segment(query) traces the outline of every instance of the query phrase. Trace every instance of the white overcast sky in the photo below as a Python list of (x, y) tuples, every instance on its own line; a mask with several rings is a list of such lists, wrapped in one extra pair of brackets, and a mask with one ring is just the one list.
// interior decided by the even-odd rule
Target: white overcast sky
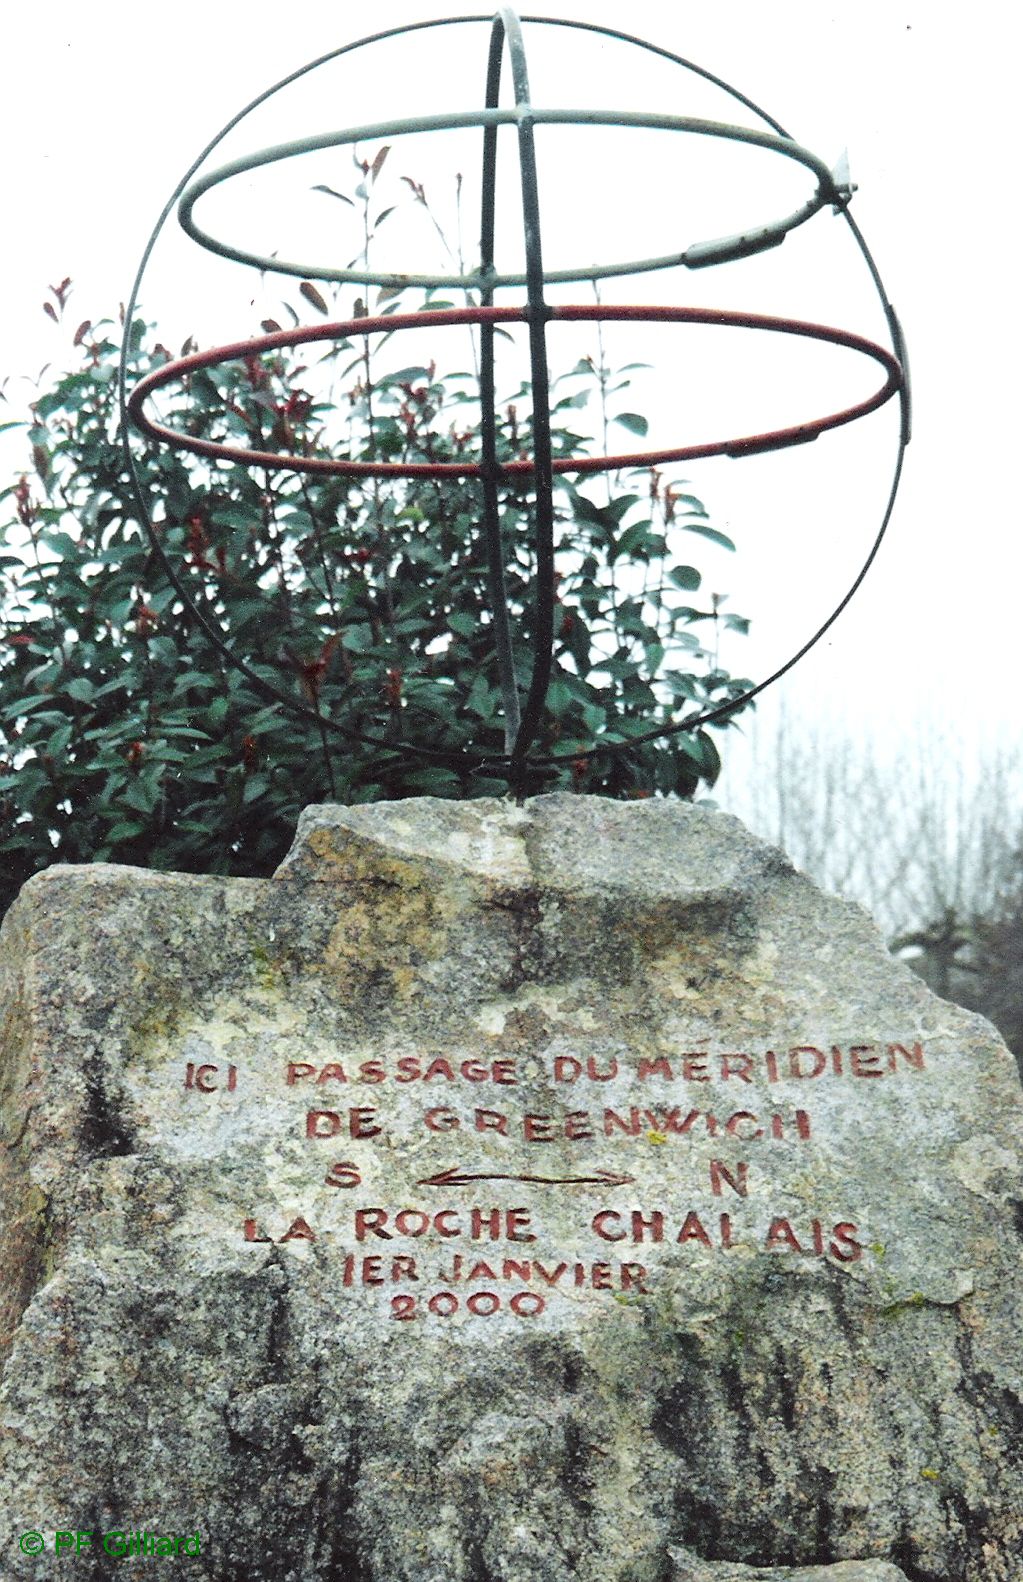
[[(1019, 25), (1014, 7), (982, 0), (966, 9), (930, 0), (864, 0), (840, 6), (801, 0), (721, 0), (700, 7), (652, 0), (551, 0), (549, 14), (625, 27), (722, 75), (779, 119), (796, 139), (832, 163), (848, 147), (859, 219), (904, 326), (914, 371), (915, 435), (889, 539), (855, 604), (787, 687), (797, 707), (892, 740), (912, 732), (920, 718), (952, 717), (968, 742), (975, 726), (1016, 728), (1021, 576), (1018, 452), (1020, 334), (1017, 149)], [(70, 274), (76, 283), (70, 320), (112, 314), (127, 295), (143, 243), (165, 198), (203, 144), (234, 111), (289, 70), (345, 41), (401, 22), (488, 9), (454, 0), (435, 7), (390, 0), (373, 8), (324, 0), (158, 5), (54, 1), (4, 9), (0, 126), (5, 240), (0, 315), (0, 376), (30, 374), (63, 356), (61, 337), (40, 310), (46, 285)], [(827, 439), (782, 458), (710, 463), (693, 479), (719, 524), (729, 524), (741, 553), (713, 573), (737, 610), (754, 617), (754, 638), (731, 662), (757, 676), (809, 634), (874, 532), (893, 451), (893, 415), (879, 414), (861, 436)], [(673, 280), (652, 295), (820, 318), (884, 338), (863, 290), (845, 284), (840, 221), (825, 211), (767, 260)], [(419, 34), (405, 64), (361, 62), (358, 111), (382, 118), (464, 102), (482, 88), (484, 35), (472, 45), (470, 89), (458, 54)], [(702, 140), (669, 138), (633, 194), (613, 164), (598, 213), (606, 254), (633, 253), (638, 206), (666, 215), (651, 251), (672, 248), (679, 160), (692, 172), (708, 150)], [(870, 386), (870, 369), (801, 362), (771, 336), (781, 402), (800, 396), (803, 416), (842, 406)], [(172, 331), (192, 315), (205, 340), (218, 338), (200, 261), (179, 251), (144, 306)], [(708, 194), (731, 219), (702, 233), (713, 236), (764, 218), (760, 164), (736, 162), (720, 177), (708, 163)], [(740, 346), (724, 377), (726, 433), (774, 426), (769, 372), (745, 418)], [(589, 86), (571, 49), (545, 62), (538, 44), (534, 99), (581, 102)], [(301, 97), (283, 107), (286, 120), (236, 132), (231, 153), (329, 125), (322, 106), (305, 122)], [(611, 108), (647, 108), (649, 89), (628, 58), (590, 91)], [(691, 369), (703, 345), (664, 338), (654, 350), (670, 367)], [(680, 72), (678, 112), (748, 120), (736, 107), (696, 105)], [(334, 125), (351, 125), (357, 105), (339, 78)], [(549, 209), (544, 218), (549, 251), (573, 247)], [(680, 423), (701, 417), (701, 381)], [(723, 437), (715, 413), (700, 437)]]

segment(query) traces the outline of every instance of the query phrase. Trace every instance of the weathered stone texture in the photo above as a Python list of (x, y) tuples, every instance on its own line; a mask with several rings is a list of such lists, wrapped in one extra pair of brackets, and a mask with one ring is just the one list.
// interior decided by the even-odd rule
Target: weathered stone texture
[(707, 1563), (677, 1551), (671, 1551), (675, 1565), (674, 1582), (904, 1582), (904, 1572), (884, 1561), (840, 1562), (834, 1566), (802, 1568), (766, 1568), (724, 1563)]
[[(2, 927), (0, 1575), (13, 1581), (108, 1578), (109, 1558), (54, 1554), (55, 1529), (201, 1534), (201, 1553), (158, 1568), (200, 1582), (1022, 1582), (1023, 1559), (1023, 1097), (1014, 1064), (987, 1023), (940, 1001), (888, 954), (865, 913), (825, 895), (732, 819), (698, 807), (556, 795), (526, 803), (421, 801), (306, 810), (294, 851), (273, 881), (203, 879), (106, 866), (52, 869), (30, 882)], [(44, 1533), (46, 1552), (27, 1557), (16, 1540), (28, 1528)]]

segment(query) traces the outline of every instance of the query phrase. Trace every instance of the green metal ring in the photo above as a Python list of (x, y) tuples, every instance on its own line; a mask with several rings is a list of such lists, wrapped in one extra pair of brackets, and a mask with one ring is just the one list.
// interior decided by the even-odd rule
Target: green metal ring
[(213, 236), (196, 222), (193, 211), (198, 199), (208, 190), (246, 172), (319, 150), (414, 133), (520, 124), (525, 112), (532, 124), (598, 125), (682, 132), (748, 144), (779, 153), (809, 169), (818, 179), (817, 191), (805, 204), (785, 218), (723, 238), (693, 245), (681, 252), (637, 260), (544, 272), (544, 284), (574, 283), (682, 266), (698, 268), (757, 253), (780, 244), (788, 233), (826, 206), (845, 207), (850, 190), (837, 185), (831, 171), (818, 156), (787, 138), (749, 128), (695, 118), (640, 112), (522, 108), (517, 106), (384, 121), (286, 142), (231, 161), (193, 182), (182, 195), (178, 209), (180, 225), (190, 237), (212, 253), (269, 272), (323, 281), (394, 288), (416, 287), (482, 291), (527, 285), (527, 274), (484, 274), (481, 270), (461, 275), (339, 269), (287, 261), (238, 248)]

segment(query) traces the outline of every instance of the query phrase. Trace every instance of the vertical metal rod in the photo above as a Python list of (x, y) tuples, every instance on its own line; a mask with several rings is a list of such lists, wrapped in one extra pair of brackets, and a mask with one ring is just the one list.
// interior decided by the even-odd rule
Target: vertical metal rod
[(522, 112), (517, 123), (526, 265), (532, 393), (536, 544), (536, 585), (533, 670), (510, 765), (513, 777), (521, 787), (525, 756), (537, 733), (549, 685), (553, 663), (554, 556), (553, 533), (553, 490), (549, 379), (546, 351), (546, 319), (536, 158), (526, 58), (519, 19), (512, 9), (504, 6), (494, 19), (495, 36), (500, 25), (509, 50), (516, 104)]
[[(480, 362), (481, 444), (481, 483), (488, 586), (492, 611), (499, 683), (505, 720), (505, 752), (511, 754), (519, 733), (520, 709), (510, 629), (504, 551), (501, 532), (498, 493), (499, 470), (496, 447), (495, 374), (494, 364), (495, 326), (486, 321), (481, 325)], [(494, 272), (497, 126), (485, 127), (482, 169), (481, 250), (481, 272), (485, 278)], [(486, 108), (498, 107), (505, 32), (499, 18), (495, 18), (491, 36), (486, 87)], [(493, 306), (494, 288), (488, 284), (481, 291), (482, 306)]]

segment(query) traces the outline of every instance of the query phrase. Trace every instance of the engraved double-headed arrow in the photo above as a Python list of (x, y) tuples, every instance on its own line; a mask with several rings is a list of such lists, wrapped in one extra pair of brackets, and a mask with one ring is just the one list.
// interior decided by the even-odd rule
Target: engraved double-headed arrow
[(419, 1180), (416, 1184), (426, 1186), (457, 1186), (484, 1181), (504, 1181), (551, 1185), (590, 1184), (606, 1186), (620, 1186), (632, 1183), (636, 1178), (607, 1171), (599, 1171), (592, 1175), (561, 1177), (549, 1177), (531, 1174), (487, 1173), (470, 1173), (453, 1166), (430, 1177)]

